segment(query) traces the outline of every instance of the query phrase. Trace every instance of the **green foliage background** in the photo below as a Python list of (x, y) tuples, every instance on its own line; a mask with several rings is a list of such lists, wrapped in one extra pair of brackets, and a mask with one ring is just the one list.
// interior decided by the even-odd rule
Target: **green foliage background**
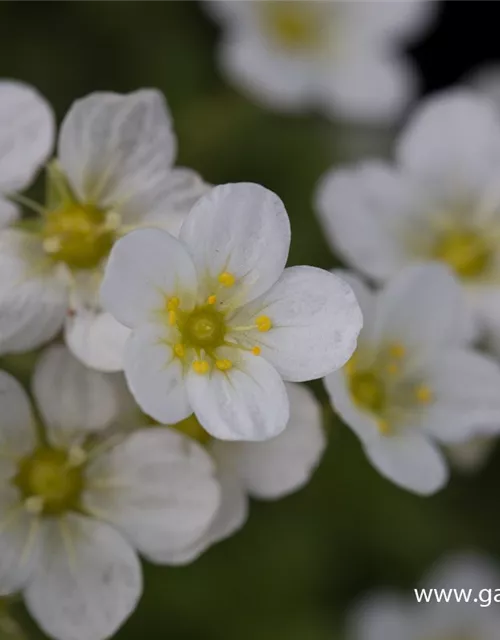
[[(416, 498), (385, 481), (370, 467), (353, 435), (327, 412), (329, 448), (314, 479), (303, 491), (280, 502), (253, 504), (249, 522), (242, 532), (207, 552), (201, 559), (186, 568), (145, 567), (145, 594), (137, 611), (116, 637), (120, 640), (135, 640), (145, 637), (167, 637), (173, 640), (335, 640), (342, 637), (342, 624), (352, 604), (367, 590), (381, 586), (411, 588), (436, 558), (449, 550), (476, 547), (500, 557), (498, 486), (500, 476), (497, 455), (477, 478), (454, 477), (446, 490), (431, 499)], [(312, 211), (312, 192), (319, 177), (332, 164), (388, 147), (390, 132), (356, 130), (327, 122), (318, 116), (299, 117), (276, 114), (261, 109), (230, 88), (218, 72), (215, 59), (216, 28), (196, 2), (8, 2), (0, 2), (0, 77), (15, 78), (35, 85), (52, 103), (60, 121), (73, 100), (95, 90), (131, 91), (140, 87), (156, 87), (164, 91), (171, 109), (179, 141), (179, 163), (197, 169), (209, 182), (258, 181), (281, 195), (291, 216), (293, 236), (290, 264), (306, 263), (328, 268), (338, 264), (327, 248)], [(19, 609), (32, 637), (41, 636)], [(315, 385), (319, 398), (326, 400), (320, 384)]]

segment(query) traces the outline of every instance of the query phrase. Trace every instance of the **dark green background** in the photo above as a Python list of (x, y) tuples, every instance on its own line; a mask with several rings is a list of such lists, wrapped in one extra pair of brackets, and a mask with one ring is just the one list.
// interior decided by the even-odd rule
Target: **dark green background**
[[(498, 455), (477, 478), (453, 478), (448, 489), (432, 499), (420, 499), (391, 485), (372, 470), (351, 433), (328, 413), (327, 422), (330, 444), (321, 466), (310, 485), (300, 493), (276, 503), (253, 503), (250, 519), (243, 531), (207, 552), (200, 560), (185, 568), (145, 567), (145, 593), (139, 608), (117, 636), (121, 640), (163, 636), (177, 640), (321, 640), (341, 638), (344, 615), (364, 590), (385, 586), (412, 587), (438, 555), (454, 549), (477, 547), (500, 557), (498, 490), (500, 475)], [(318, 116), (294, 117), (265, 112), (227, 86), (216, 69), (214, 53), (218, 32), (196, 2), (0, 2), (0, 77), (16, 78), (34, 84), (52, 103), (60, 120), (74, 99), (96, 90), (130, 91), (142, 87), (159, 87), (168, 99), (179, 140), (179, 163), (197, 169), (209, 182), (258, 181), (282, 196), (292, 219), (291, 264), (306, 263), (328, 268), (336, 264), (323, 239), (312, 212), (312, 194), (316, 181), (331, 164), (389, 145), (390, 133), (355, 129), (328, 122)], [(447, 45), (433, 39), (433, 46), (444, 52)], [(430, 58), (427, 48), (421, 57), (423, 67)], [(320, 383), (315, 385), (319, 397), (325, 402)], [(440, 83), (434, 78), (425, 78), (427, 86)], [(28, 626), (35, 638), (38, 631)]]

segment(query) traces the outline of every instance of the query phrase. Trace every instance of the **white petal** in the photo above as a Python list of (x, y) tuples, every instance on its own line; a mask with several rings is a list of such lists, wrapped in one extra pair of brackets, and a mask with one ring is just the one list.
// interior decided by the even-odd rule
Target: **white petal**
[(124, 354), (126, 342), (130, 336), (130, 329), (116, 321), (109, 312), (96, 312), (91, 309), (82, 308), (66, 318), (65, 329), (65, 341), (69, 348), (76, 357), (88, 367), (105, 372), (114, 372), (124, 370)]
[(183, 223), (192, 208), (199, 198), (208, 193), (211, 188), (197, 173), (190, 169), (184, 168), (175, 168), (159, 181), (156, 189), (152, 188), (149, 192), (149, 202), (143, 196), (137, 206), (134, 200), (129, 201), (124, 208), (120, 208), (120, 213), (127, 219), (133, 212), (136, 216), (139, 210), (142, 225), (152, 226), (161, 228), (178, 237)]
[(418, 433), (406, 432), (386, 437), (380, 437), (377, 443), (373, 442), (365, 448), (366, 454), (378, 471), (384, 476), (396, 484), (415, 493), (422, 495), (429, 495), (436, 492), (446, 484), (448, 477), (448, 472), (444, 458), (437, 447)]
[(36, 434), (31, 406), (27, 395), (20, 383), (12, 375), (0, 370), (0, 454), (21, 456), (32, 450), (36, 443)]
[(59, 278), (54, 268), (48, 263), (38, 238), (28, 233), (12, 229), (4, 229), (0, 234), (0, 353), (7, 353), (29, 351), (52, 339), (62, 326), (67, 306), (67, 291), (65, 283)]
[(253, 331), (248, 337), (249, 341), (261, 347), (261, 353), (278, 371), (284, 379), (291, 381), (304, 381), (322, 377), (344, 365), (355, 349), (357, 338), (362, 326), (362, 315), (354, 294), (348, 285), (332, 273), (312, 267), (301, 266), (286, 269), (278, 282), (265, 294), (243, 308), (231, 322), (233, 326), (241, 325), (248, 326), (254, 323), (256, 318), (262, 315), (268, 316), (273, 324), (268, 332)]
[(30, 613), (46, 634), (57, 640), (104, 640), (115, 633), (136, 607), (142, 591), (142, 577), (140, 564), (135, 553), (128, 543), (117, 532), (107, 525), (75, 514), (66, 516), (60, 520), (46, 520), (44, 524), (43, 539), (44, 544), (42, 562), (24, 593), (25, 603)]
[(431, 352), (437, 348), (447, 344), (463, 344), (466, 339), (470, 318), (462, 288), (449, 269), (438, 263), (409, 266), (390, 282), (380, 294), (378, 301), (376, 322), (379, 338), (392, 342), (400, 342), (406, 347), (415, 349), (418, 356), (424, 351)]
[(281, 200), (272, 192), (257, 184), (242, 183), (222, 185), (214, 188), (193, 207), (182, 227), (180, 237), (188, 246), (201, 279), (208, 277), (215, 280), (222, 272), (229, 272), (237, 281), (231, 289), (231, 296), (240, 297), (246, 301), (254, 299), (272, 286), (283, 272), (288, 255), (290, 240), (290, 228), (288, 216)]
[(242, 440), (255, 441), (266, 440), (279, 434), (285, 427), (289, 418), (289, 404), (284, 384), (279, 374), (264, 358), (243, 352), (239, 361), (233, 361), (233, 368), (227, 372), (222, 372), (215, 369), (209, 374), (201, 375), (191, 370), (186, 379), (188, 398), (195, 414), (201, 425), (214, 437), (225, 440)]
[(53, 444), (68, 445), (77, 434), (102, 430), (112, 422), (118, 411), (116, 392), (112, 376), (88, 369), (73, 356), (65, 346), (56, 345), (46, 349), (36, 364), (33, 380), (33, 388), (38, 407), (46, 425), (49, 438)]
[(447, 188), (453, 189), (457, 195), (482, 183), (487, 172), (500, 161), (500, 117), (493, 104), (471, 91), (460, 89), (443, 92), (426, 100), (413, 117), (399, 143), (397, 154), (405, 169), (418, 178), (425, 181), (430, 188), (439, 187), (440, 191)]
[(129, 388), (136, 401), (144, 412), (163, 424), (174, 424), (187, 417), (193, 412), (187, 397), (183, 375), (183, 367), (181, 361), (174, 356), (172, 347), (165, 343), (165, 331), (162, 326), (149, 324), (134, 330), (126, 346), (125, 355), (125, 374)]
[(394, 594), (383, 592), (363, 599), (356, 607), (349, 617), (347, 628), (347, 637), (362, 640), (414, 640), (413, 630), (414, 614), (408, 602)]
[(174, 552), (165, 554), (162, 558), (162, 563), (170, 565), (184, 565), (193, 561), (214, 544), (231, 536), (243, 526), (248, 516), (248, 500), (247, 495), (240, 480), (233, 471), (219, 468), (217, 475), (220, 491), (220, 505), (210, 526), (194, 543)]
[(408, 222), (415, 211), (419, 211), (419, 197), (403, 177), (381, 162), (365, 162), (351, 169), (333, 170), (326, 174), (319, 183), (316, 196), (316, 206), (327, 238), (334, 252), (338, 251), (346, 262), (365, 273), (368, 277), (378, 280), (383, 280), (398, 272), (410, 259), (409, 252), (401, 241), (401, 236), (405, 233)]
[(214, 442), (214, 452), (217, 458), (226, 460), (227, 464), (233, 467), (251, 495), (263, 499), (277, 499), (297, 490), (306, 484), (317, 466), (326, 445), (326, 441), (322, 425), (321, 408), (311, 391), (304, 386), (289, 383), (286, 386), (290, 403), (290, 418), (286, 428), (279, 436), (265, 442), (253, 443), (244, 443)]
[(324, 73), (325, 77), (323, 82), (322, 103), (325, 109), (333, 116), (338, 116), (353, 121), (381, 124), (389, 123), (398, 117), (417, 92), (416, 77), (410, 64), (402, 58), (399, 52), (384, 50), (368, 49), (364, 44), (360, 50), (348, 52), (344, 58), (341, 51), (336, 60), (330, 62)]
[(434, 399), (428, 408), (425, 418), (425, 426), (429, 433), (447, 443), (463, 442), (475, 435), (500, 434), (500, 368), (496, 362), (481, 354), (463, 350), (454, 350), (435, 356), (429, 366), (425, 383), (432, 391)]
[(170, 117), (163, 96), (157, 90), (141, 90), (125, 95), (110, 93), (94, 93), (74, 103), (64, 120), (61, 129), (58, 152), (61, 165), (78, 197), (85, 202), (94, 202), (105, 208), (123, 204), (130, 198), (150, 197), (148, 192), (162, 177), (166, 177), (176, 152), (176, 142), (171, 127)]
[(48, 156), (53, 144), (55, 123), (51, 108), (44, 98), (34, 89), (22, 83), (3, 80), (0, 84), (0, 191), (5, 192), (23, 189), (31, 182), (36, 173)]
[(8, 227), (13, 223), (19, 218), (19, 207), (13, 203), (4, 198), (0, 197), (0, 228)]
[(188, 293), (196, 294), (197, 282), (195, 268), (184, 245), (164, 230), (156, 229), (141, 229), (130, 233), (116, 243), (111, 251), (101, 289), (101, 299), (104, 307), (120, 322), (129, 327), (133, 327), (142, 322), (151, 320), (155, 312), (165, 308), (166, 297)]
[(0, 492), (0, 596), (19, 591), (31, 577), (39, 559), (39, 529), (37, 519), (28, 513), (21, 504), (18, 490), (5, 485)]
[(169, 554), (183, 549), (195, 541), (209, 526), (219, 506), (219, 488), (212, 459), (208, 453), (194, 441), (174, 430), (164, 427), (143, 430), (132, 434), (110, 451), (97, 458), (89, 467), (87, 473), (89, 485), (84, 500), (87, 509), (98, 517), (107, 520), (119, 528), (130, 541), (153, 562), (164, 562)]

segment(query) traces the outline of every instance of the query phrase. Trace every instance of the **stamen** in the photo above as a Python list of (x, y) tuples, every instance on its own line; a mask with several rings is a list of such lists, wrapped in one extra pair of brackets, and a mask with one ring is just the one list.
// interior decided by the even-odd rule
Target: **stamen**
[(192, 364), (192, 368), (196, 373), (201, 375), (206, 374), (209, 370), (209, 365), (207, 361), (205, 360), (195, 360)]
[(179, 358), (183, 358), (185, 354), (185, 349), (183, 344), (179, 343), (174, 346), (174, 351), (175, 355), (179, 357)]
[(175, 311), (171, 310), (168, 313), (168, 321), (170, 326), (174, 326), (176, 323), (177, 316)]
[(212, 305), (216, 303), (217, 299), (215, 295), (210, 295), (207, 299), (207, 303), (210, 305)]
[(258, 317), (257, 317), (255, 322), (257, 329), (261, 332), (265, 332), (269, 331), (272, 327), (272, 322), (270, 318), (267, 316), (263, 315)]
[(178, 297), (172, 297), (167, 300), (167, 310), (170, 311), (175, 311), (179, 307), (180, 301)]
[(39, 515), (43, 511), (44, 507), (44, 501), (43, 497), (39, 496), (30, 496), (24, 500), (24, 507), (28, 513), (35, 515)]
[(399, 343), (393, 343), (389, 348), (389, 353), (391, 357), (398, 359), (400, 359), (404, 357), (406, 353), (406, 350), (403, 344)]
[(218, 369), (222, 371), (226, 371), (231, 369), (233, 365), (231, 361), (228, 359), (223, 359), (219, 360), (216, 360), (215, 364)]
[(391, 375), (396, 375), (398, 372), (399, 374), (400, 369), (399, 365), (396, 363), (392, 362), (387, 365), (387, 372)]
[(114, 231), (120, 227), (121, 221), (121, 217), (119, 213), (115, 211), (108, 211), (105, 215), (105, 222), (104, 226), (106, 230)]
[(259, 356), (261, 352), (261, 348), (258, 346), (254, 346), (251, 350), (252, 354), (258, 356)]
[(423, 404), (427, 404), (431, 402), (433, 398), (433, 394), (431, 389), (426, 385), (422, 384), (416, 388), (415, 393), (416, 397), (419, 402)]
[(221, 285), (225, 287), (232, 287), (235, 283), (235, 279), (234, 275), (228, 272), (223, 272), (218, 276), (218, 280)]
[(68, 467), (72, 468), (73, 467), (78, 467), (84, 464), (87, 460), (88, 456), (84, 449), (78, 446), (74, 446), (69, 449), (68, 456)]

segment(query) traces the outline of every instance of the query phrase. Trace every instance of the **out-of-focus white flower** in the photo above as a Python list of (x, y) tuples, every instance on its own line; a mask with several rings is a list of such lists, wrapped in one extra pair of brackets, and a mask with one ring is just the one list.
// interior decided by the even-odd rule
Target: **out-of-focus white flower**
[(35, 419), (28, 397), (18, 382), (7, 373), (0, 372), (0, 477), (3, 484), (0, 493), (0, 594), (22, 591), (27, 608), (46, 634), (58, 640), (99, 640), (111, 636), (135, 608), (142, 591), (142, 576), (136, 549), (154, 562), (164, 553), (176, 551), (201, 535), (218, 509), (219, 491), (211, 458), (198, 444), (174, 430), (144, 430), (116, 439), (101, 439), (96, 435), (112, 423), (119, 411), (112, 376), (89, 370), (71, 356), (63, 346), (54, 346), (44, 353), (34, 372), (33, 389), (37, 410)]
[(448, 446), (446, 450), (447, 455), (453, 467), (457, 468), (461, 472), (465, 474), (472, 474), (478, 471), (485, 465), (495, 446), (496, 439), (492, 437), (478, 435), (468, 441)]
[(435, 589), (450, 592), (455, 589), (457, 594), (463, 589), (465, 595), (470, 594), (469, 603), (463, 597), (461, 602), (457, 602), (452, 592), (449, 601), (418, 603), (414, 594), (405, 596), (396, 593), (382, 592), (368, 597), (361, 602), (351, 615), (347, 630), (347, 640), (418, 640), (462, 638), (473, 638), (477, 640), (499, 640), (500, 616), (494, 598), (499, 592), (500, 574), (492, 560), (475, 554), (462, 554), (447, 558), (427, 576), (425, 582), (417, 587), (418, 591)]
[(394, 168), (378, 161), (369, 161), (351, 169), (334, 170), (323, 178), (318, 191), (317, 204), (323, 226), (333, 248), (341, 254), (348, 263), (375, 281), (381, 283), (398, 273), (405, 264), (424, 261), (441, 261), (450, 266), (463, 284), (473, 307), (484, 322), (500, 312), (500, 190), (498, 180), (500, 169), (500, 115), (490, 101), (466, 90), (453, 90), (428, 99), (418, 110), (402, 136), (396, 149), (397, 164)]
[(466, 441), (476, 433), (498, 433), (500, 429), (500, 367), (488, 358), (473, 351), (467, 343), (467, 311), (460, 287), (446, 268), (440, 265), (416, 265), (405, 269), (378, 294), (374, 294), (353, 275), (341, 274), (352, 286), (363, 311), (364, 323), (355, 354), (343, 369), (326, 377), (325, 384), (335, 409), (361, 440), (366, 454), (380, 473), (399, 485), (420, 494), (431, 494), (444, 485), (448, 475), (447, 466), (436, 442), (453, 443)]
[(174, 427), (203, 443), (215, 458), (221, 490), (221, 502), (217, 513), (209, 529), (194, 543), (177, 552), (167, 552), (161, 560), (167, 564), (184, 564), (192, 561), (212, 545), (230, 536), (243, 526), (248, 516), (248, 496), (266, 500), (275, 500), (298, 490), (308, 482), (322, 455), (326, 444), (321, 417), (321, 408), (311, 391), (304, 386), (288, 382), (286, 386), (290, 404), (290, 418), (285, 431), (278, 436), (265, 442), (227, 442), (212, 440), (193, 415)]
[(464, 83), (466, 86), (470, 86), (482, 95), (490, 99), (496, 106), (500, 112), (500, 65), (497, 63), (490, 63), (492, 64), (487, 64), (475, 70), (466, 77)]
[(36, 90), (22, 83), (4, 80), (0, 82), (0, 227), (6, 226), (17, 219), (18, 207), (7, 199), (8, 194), (28, 187), (52, 149), (54, 133), (54, 120), (50, 106)]
[(0, 233), (0, 353), (30, 350), (51, 339), (65, 322), (66, 341), (71, 350), (88, 366), (107, 371), (122, 369), (123, 346), (129, 332), (101, 309), (98, 295), (105, 261), (114, 242), (131, 229), (144, 226), (161, 226), (174, 233), (178, 232), (183, 216), (206, 188), (198, 176), (189, 170), (173, 168), (176, 144), (165, 103), (160, 93), (153, 90), (142, 90), (127, 95), (96, 93), (75, 102), (63, 122), (58, 143), (58, 160), (49, 165), (47, 203), (40, 209), (41, 217), (27, 229), (7, 229)]
[(354, 351), (362, 322), (360, 310), (351, 288), (336, 276), (320, 269), (302, 266), (285, 269), (290, 240), (289, 220), (282, 202), (275, 194), (256, 184), (230, 184), (217, 187), (197, 202), (182, 225), (179, 241), (163, 230), (149, 229), (132, 232), (115, 244), (111, 253), (101, 290), (104, 306), (120, 322), (133, 329), (125, 354), (125, 374), (132, 393), (144, 412), (163, 423), (176, 423), (194, 413), (201, 424), (214, 437), (231, 440), (264, 440), (278, 435), (286, 426), (289, 414), (284, 381), (303, 381), (321, 377), (343, 365)]
[(272, 108), (296, 111), (318, 107), (331, 116), (374, 122), (387, 121), (399, 115), (416, 91), (416, 78), (412, 67), (402, 54), (402, 47), (424, 30), (433, 14), (434, 3), (428, 0), (407, 0), (403, 2), (300, 1), (300, 0), (236, 1), (212, 1), (207, 5), (224, 30), (220, 56), (221, 66), (231, 80), (251, 95)]

